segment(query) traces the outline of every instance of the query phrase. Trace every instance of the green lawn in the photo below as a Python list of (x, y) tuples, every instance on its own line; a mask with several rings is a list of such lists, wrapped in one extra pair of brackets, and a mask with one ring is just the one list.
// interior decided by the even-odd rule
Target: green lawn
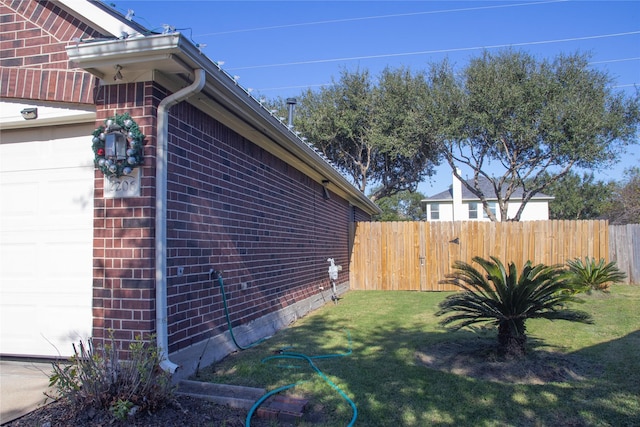
[(447, 293), (351, 291), (337, 305), (329, 304), (254, 348), (232, 355), (216, 365), (200, 372), (197, 380), (264, 387), (269, 390), (300, 381), (307, 381), (286, 392), (308, 398), (313, 406), (323, 414), (323, 423), (314, 425), (345, 426), (351, 421), (353, 411), (350, 405), (303, 360), (279, 359), (262, 362), (281, 348), (311, 356), (345, 353), (349, 348), (350, 336), (352, 353), (341, 357), (313, 359), (320, 370), (355, 403), (358, 412), (355, 425), (371, 427), (445, 425), (468, 426), (640, 426), (640, 286), (613, 286), (610, 294), (585, 295), (580, 309), (593, 313), (595, 324), (589, 325), (559, 321), (531, 320), (527, 324), (532, 349), (562, 352), (585, 363), (584, 380), (536, 385), (506, 384), (468, 378), (430, 369), (420, 364), (415, 352), (435, 343), (454, 340), (460, 343), (478, 339), (475, 334), (464, 331), (449, 333), (438, 326), (437, 306)]

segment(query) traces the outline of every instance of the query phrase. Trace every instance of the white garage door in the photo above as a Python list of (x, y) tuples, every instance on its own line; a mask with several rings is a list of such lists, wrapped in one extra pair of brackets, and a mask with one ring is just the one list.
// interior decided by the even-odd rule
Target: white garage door
[(72, 354), (72, 343), (90, 336), (92, 321), (92, 276), (93, 168), (90, 138), (93, 126), (76, 125), (3, 131), (0, 137), (0, 353), (6, 355), (66, 356)]

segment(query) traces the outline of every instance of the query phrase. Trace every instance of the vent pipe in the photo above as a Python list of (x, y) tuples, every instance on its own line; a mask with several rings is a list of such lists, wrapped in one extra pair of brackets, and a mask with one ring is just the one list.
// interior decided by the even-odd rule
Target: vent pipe
[(288, 110), (288, 126), (290, 129), (293, 128), (293, 123), (295, 106), (297, 103), (297, 99), (295, 98), (287, 98), (286, 101), (287, 106)]

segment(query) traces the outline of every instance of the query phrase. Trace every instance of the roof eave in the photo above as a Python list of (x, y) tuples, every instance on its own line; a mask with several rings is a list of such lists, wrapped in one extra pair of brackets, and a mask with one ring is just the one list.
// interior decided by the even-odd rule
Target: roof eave
[[(430, 198), (422, 199), (422, 202), (451, 202), (454, 200), (451, 198), (436, 198), (438, 199)], [(551, 201), (556, 198), (552, 196), (543, 196), (541, 197), (533, 197), (528, 201)], [(481, 200), (478, 198), (463, 198), (461, 202), (478, 202)], [(512, 198), (508, 201), (516, 202), (520, 202), (523, 200), (520, 198)], [(490, 197), (485, 199), (490, 202), (493, 201), (498, 201), (498, 199), (494, 197)]]
[(67, 46), (67, 52), (71, 61), (99, 78), (106, 84), (114, 84), (113, 77), (119, 64), (126, 81), (142, 81), (164, 79), (162, 83), (174, 84), (169, 89), (175, 90), (188, 85), (193, 77), (190, 73), (195, 69), (206, 70), (206, 84), (203, 92), (207, 97), (193, 97), (188, 101), (209, 114), (215, 113), (215, 118), (237, 132), (301, 170), (318, 182), (330, 181), (329, 189), (370, 214), (381, 214), (380, 208), (357, 189), (339, 172), (319, 155), (280, 120), (272, 114), (231, 76), (210, 60), (195, 46), (179, 33), (173, 33), (113, 40), (79, 43)]
[(117, 37), (121, 37), (124, 32), (130, 35), (143, 32), (143, 28), (134, 22), (128, 20), (119, 13), (103, 3), (99, 1), (57, 0), (56, 4), (64, 10), (85, 22), (105, 35), (111, 35)]

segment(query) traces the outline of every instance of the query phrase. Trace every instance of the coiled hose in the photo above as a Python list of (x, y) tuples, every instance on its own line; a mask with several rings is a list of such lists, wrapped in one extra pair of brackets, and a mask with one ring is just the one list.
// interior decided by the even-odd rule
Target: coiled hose
[[(349, 343), (348, 352), (324, 355), (310, 356), (300, 353), (282, 351), (277, 355), (268, 357), (263, 359), (262, 363), (272, 360), (279, 359), (290, 359), (305, 360), (320, 377), (336, 391), (352, 407), (353, 413), (352, 417), (347, 427), (352, 427), (355, 423), (358, 413), (357, 408), (354, 402), (334, 383), (317, 367), (313, 360), (316, 359), (323, 359), (348, 356), (352, 353), (352, 343), (349, 331), (347, 332)], [(254, 413), (260, 405), (270, 397), (278, 393), (306, 382), (302, 381), (277, 388), (267, 393), (258, 400), (252, 407), (247, 415), (245, 423), (245, 427), (250, 427), (250, 421)]]
[[(348, 356), (352, 354), (352, 343), (349, 331), (347, 331), (349, 346), (347, 352), (324, 355), (310, 356), (300, 353), (281, 351), (278, 355), (265, 358), (262, 363), (276, 359), (292, 359), (305, 360), (323, 380), (339, 393), (341, 397), (347, 401), (353, 410), (353, 415), (351, 420), (347, 427), (352, 427), (357, 419), (357, 408), (354, 402), (334, 383), (314, 364), (313, 359), (323, 359)], [(238, 349), (242, 350), (246, 350), (255, 346), (265, 341), (268, 337), (259, 340), (245, 346), (240, 345), (237, 341), (234, 334), (228, 307), (222, 274), (218, 272), (214, 272), (218, 275), (218, 282), (220, 286), (226, 320), (232, 340)], [(261, 404), (273, 395), (306, 382), (302, 381), (277, 388), (267, 393), (258, 400), (249, 411), (246, 418), (245, 427), (250, 427), (250, 421), (254, 413)]]

